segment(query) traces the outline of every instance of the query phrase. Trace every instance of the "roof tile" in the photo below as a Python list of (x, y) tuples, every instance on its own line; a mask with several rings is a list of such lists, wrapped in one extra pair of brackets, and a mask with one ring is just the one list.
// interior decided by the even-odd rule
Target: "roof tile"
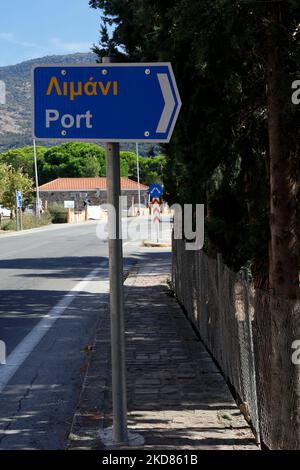
[[(99, 189), (102, 190), (106, 190), (106, 177), (91, 177), (89, 178), (58, 178), (45, 184), (40, 186), (39, 189), (41, 191), (91, 191)], [(121, 190), (137, 190), (138, 186), (137, 182), (125, 177), (121, 177)], [(140, 188), (143, 190), (147, 190), (148, 186), (140, 183)]]

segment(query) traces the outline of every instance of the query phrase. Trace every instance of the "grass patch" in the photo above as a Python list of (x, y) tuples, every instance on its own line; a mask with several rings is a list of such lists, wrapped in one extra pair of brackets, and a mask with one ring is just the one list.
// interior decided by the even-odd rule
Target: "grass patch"
[[(40, 217), (36, 217), (36, 215), (32, 214), (23, 214), (22, 218), (22, 222), (23, 228), (24, 230), (45, 226), (51, 224), (52, 220), (52, 218), (49, 212), (44, 212)], [(15, 231), (16, 229), (16, 221), (17, 220), (14, 219), (6, 221), (8, 220), (2, 222), (1, 229), (5, 231)]]

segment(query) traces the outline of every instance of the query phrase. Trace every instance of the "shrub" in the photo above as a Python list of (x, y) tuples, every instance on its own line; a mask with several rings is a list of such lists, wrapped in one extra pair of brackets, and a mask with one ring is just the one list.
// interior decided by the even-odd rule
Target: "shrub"
[(2, 230), (7, 231), (12, 230), (16, 230), (16, 221), (14, 220), (9, 220), (8, 222), (4, 222), (1, 227)]
[(68, 211), (64, 206), (57, 204), (55, 204), (49, 207), (49, 212), (51, 216), (52, 220), (52, 223), (56, 224), (59, 223), (66, 223), (67, 221)]

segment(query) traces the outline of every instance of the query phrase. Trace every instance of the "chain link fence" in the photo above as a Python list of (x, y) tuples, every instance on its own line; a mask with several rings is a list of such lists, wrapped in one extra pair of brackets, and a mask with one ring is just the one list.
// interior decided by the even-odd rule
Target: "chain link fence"
[[(199, 333), (201, 338), (215, 359), (229, 384), (233, 387), (241, 410), (246, 418), (251, 424), (258, 443), (262, 441), (264, 445), (271, 449), (287, 448), (294, 449), (300, 448), (300, 380), (299, 368), (291, 362), (291, 347), (293, 340), (300, 339), (299, 321), (300, 315), (299, 302), (290, 302), (271, 297), (269, 293), (254, 289), (249, 283), (246, 275), (233, 272), (224, 265), (220, 255), (216, 260), (210, 258), (202, 251), (187, 251), (183, 240), (173, 240), (172, 282), (175, 294)], [(271, 312), (280, 309), (283, 324), (275, 326), (282, 329), (287, 318), (293, 318), (291, 330), (282, 335), (275, 332)], [(274, 344), (274, 339), (282, 336), (282, 344)]]

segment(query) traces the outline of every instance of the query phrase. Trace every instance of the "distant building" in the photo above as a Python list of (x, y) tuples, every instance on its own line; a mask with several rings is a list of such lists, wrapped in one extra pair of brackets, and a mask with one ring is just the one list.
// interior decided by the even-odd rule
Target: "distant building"
[[(91, 177), (87, 178), (58, 178), (39, 187), (40, 197), (44, 208), (55, 203), (64, 205), (64, 201), (74, 201), (75, 205), (75, 210), (83, 210), (87, 201), (91, 205), (100, 205), (107, 202), (106, 181), (106, 177)], [(127, 208), (134, 204), (138, 204), (138, 186), (137, 182), (121, 176), (121, 196), (127, 196)], [(148, 191), (148, 186), (140, 183), (141, 195), (141, 203), (146, 205), (148, 198), (147, 189)]]

